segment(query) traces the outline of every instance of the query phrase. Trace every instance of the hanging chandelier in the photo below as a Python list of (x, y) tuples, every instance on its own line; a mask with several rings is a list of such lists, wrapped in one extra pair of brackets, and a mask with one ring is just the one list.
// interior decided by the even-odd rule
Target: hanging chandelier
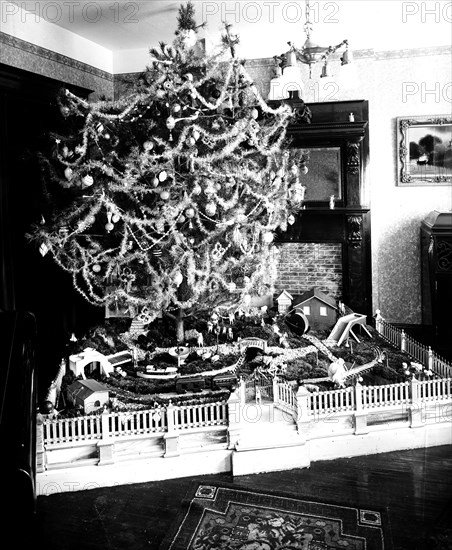
[(285, 74), (288, 69), (290, 73), (295, 73), (294, 68), (299, 69), (299, 63), (305, 64), (309, 66), (309, 78), (312, 79), (312, 69), (314, 65), (321, 62), (323, 64), (320, 77), (329, 77), (328, 61), (330, 56), (338, 50), (345, 48), (341, 58), (341, 64), (346, 65), (352, 62), (352, 56), (349, 50), (348, 40), (344, 40), (340, 43), (334, 46), (321, 46), (314, 42), (311, 36), (313, 31), (313, 25), (311, 18), (310, 1), (306, 0), (306, 21), (303, 28), (306, 35), (306, 40), (301, 48), (297, 48), (293, 42), (288, 42), (290, 49), (285, 53), (274, 58), (277, 65), (277, 77), (279, 74)]

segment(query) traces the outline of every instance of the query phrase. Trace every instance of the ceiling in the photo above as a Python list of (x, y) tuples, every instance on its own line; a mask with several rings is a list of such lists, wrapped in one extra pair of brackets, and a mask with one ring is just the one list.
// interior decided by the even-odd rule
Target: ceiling
[[(399, 0), (338, 0), (334, 1), (317, 0), (310, 3), (314, 21), (315, 36), (322, 45), (335, 44), (347, 38), (353, 50), (371, 48), (383, 50), (446, 45), (451, 44), (450, 13), (441, 8), (444, 2), (431, 2), (440, 5), (438, 22), (436, 16), (423, 14), (415, 9), (418, 3)], [(40, 17), (115, 52), (156, 46), (159, 41), (170, 42), (174, 37), (179, 6), (186, 1), (142, 0), (129, 1), (123, 0), (79, 0), (72, 2), (54, 2), (32, 0), (16, 2), (21, 8), (38, 13)], [(277, 1), (255, 2), (244, 0), (240, 2), (205, 0), (194, 0), (197, 22), (207, 22), (206, 31), (201, 31), (207, 43), (218, 44), (223, 20), (230, 22), (241, 37), (242, 50), (246, 50), (246, 57), (269, 57), (287, 50), (286, 41), (293, 40), (299, 47), (304, 41), (303, 25), (305, 20), (305, 1)]]

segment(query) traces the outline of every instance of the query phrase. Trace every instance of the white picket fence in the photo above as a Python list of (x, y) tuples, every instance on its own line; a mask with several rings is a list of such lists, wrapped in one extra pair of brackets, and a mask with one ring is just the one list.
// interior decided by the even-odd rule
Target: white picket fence
[(403, 329), (399, 329), (386, 322), (381, 316), (378, 310), (375, 319), (375, 327), (380, 336), (391, 344), (431, 370), (440, 377), (452, 377), (452, 365), (446, 360), (440, 356), (429, 347), (422, 344), (413, 339), (411, 336), (407, 335)]
[(153, 409), (125, 412), (103, 413), (104, 414), (61, 419), (45, 419), (43, 425), (44, 441), (46, 445), (51, 445), (107, 438), (117, 438), (149, 434), (157, 434), (177, 430), (185, 430), (210, 426), (226, 425), (228, 421), (227, 414), (227, 405), (225, 401), (211, 403), (182, 406), (157, 407)]

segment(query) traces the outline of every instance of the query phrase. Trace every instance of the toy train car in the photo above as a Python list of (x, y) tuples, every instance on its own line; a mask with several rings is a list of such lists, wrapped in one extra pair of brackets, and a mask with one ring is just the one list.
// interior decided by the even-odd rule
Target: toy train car
[(176, 379), (176, 392), (180, 394), (190, 392), (200, 392), (205, 389), (216, 390), (226, 389), (233, 392), (237, 386), (237, 376), (232, 373), (221, 373), (216, 375), (206, 377), (201, 375), (197, 375), (180, 377)]

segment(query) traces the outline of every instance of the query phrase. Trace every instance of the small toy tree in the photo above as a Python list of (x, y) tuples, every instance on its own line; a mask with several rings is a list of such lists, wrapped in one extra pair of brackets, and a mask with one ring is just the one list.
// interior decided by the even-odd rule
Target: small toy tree
[(35, 227), (33, 233), (43, 255), (49, 252), (60, 267), (71, 274), (74, 286), (91, 304), (127, 310), (132, 317), (146, 307), (148, 321), (165, 312), (176, 320), (178, 341), (183, 342), (183, 322), (188, 313), (210, 307), (247, 305), (251, 295), (271, 292), (276, 268), (273, 253), (274, 230), (286, 228), (288, 217), (301, 206), (303, 190), (298, 178), (298, 166), (282, 149), (292, 111), (286, 104), (275, 109), (267, 105), (235, 53), (238, 39), (225, 24), (222, 47), (210, 55), (200, 52), (192, 2), (180, 7), (176, 37), (172, 45), (160, 44), (159, 50), (151, 50), (152, 62), (143, 74), (133, 93), (117, 101), (88, 102), (66, 91), (61, 109), (69, 121), (75, 120), (75, 131), (69, 136), (55, 136), (54, 156), (43, 159), (52, 208), (48, 221)]

